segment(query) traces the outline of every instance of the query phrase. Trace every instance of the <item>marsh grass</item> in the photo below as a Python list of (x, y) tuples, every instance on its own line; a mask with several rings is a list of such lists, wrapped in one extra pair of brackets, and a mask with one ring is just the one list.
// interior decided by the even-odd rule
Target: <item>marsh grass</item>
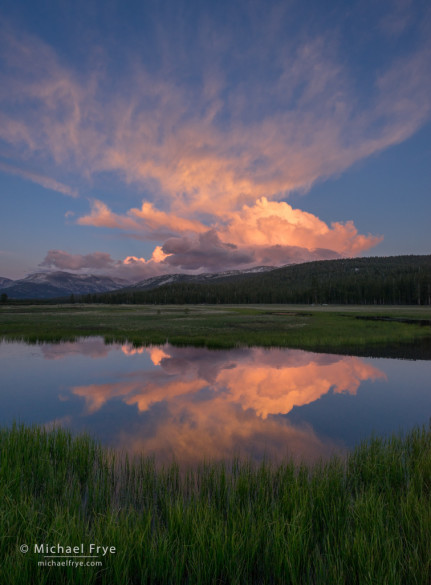
[[(241, 346), (286, 347), (337, 353), (365, 354), (394, 351), (402, 358), (409, 345), (421, 345), (427, 356), (431, 356), (431, 326), (421, 327), (418, 321), (431, 318), (431, 311), (425, 308), (407, 307), (402, 308), (386, 307), (373, 308), (297, 307), (284, 305), (250, 306), (136, 306), (65, 305), (61, 306), (23, 306), (0, 307), (0, 338), (33, 342), (49, 342), (72, 341), (81, 337), (98, 335), (104, 337), (107, 342), (130, 342), (136, 345), (162, 344), (203, 346), (216, 349), (225, 349)], [(392, 317), (406, 317), (418, 322), (413, 324), (393, 321), (357, 319), (365, 316), (374, 317), (382, 315)]]
[[(214, 584), (418, 584), (430, 583), (431, 576), (431, 429), (415, 429), (405, 436), (385, 440), (376, 438), (359, 446), (345, 460), (335, 459), (309, 467), (288, 462), (279, 466), (236, 460), (224, 463), (209, 462), (187, 469), (174, 464), (161, 468), (153, 459), (142, 456), (132, 460), (105, 449), (85, 435), (74, 437), (67, 431), (14, 425), (0, 430), (0, 503), (1, 550), (0, 583), (11, 585), (26, 583), (53, 584)], [(103, 568), (37, 567), (42, 555), (34, 552), (34, 543), (76, 545), (93, 543), (115, 546), (117, 552), (103, 559)], [(31, 547), (25, 556), (18, 549), (23, 542)]]

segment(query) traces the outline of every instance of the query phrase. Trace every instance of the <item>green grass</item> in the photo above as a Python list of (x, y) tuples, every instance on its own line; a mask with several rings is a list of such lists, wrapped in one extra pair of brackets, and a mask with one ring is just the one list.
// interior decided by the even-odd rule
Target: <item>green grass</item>
[[(0, 547), (1, 551), (0, 582), (10, 585), (37, 584), (190, 584), (337, 584), (422, 585), (431, 581), (431, 429), (415, 429), (405, 436), (385, 440), (375, 439), (361, 445), (344, 460), (335, 459), (310, 467), (285, 464), (278, 466), (236, 460), (228, 463), (206, 463), (192, 469), (181, 469), (176, 464), (160, 469), (152, 459), (141, 457), (131, 461), (101, 447), (87, 436), (72, 437), (68, 431), (14, 426), (0, 430)], [(87, 546), (91, 543), (116, 547), (116, 553), (105, 556), (102, 567), (37, 567), (44, 555), (34, 552), (34, 544)], [(27, 554), (20, 553), (22, 543), (31, 547)]]
[[(431, 320), (431, 309), (420, 307), (304, 307), (281, 305), (251, 306), (112, 306), (96, 305), (42, 306), (11, 306), (0, 307), (0, 337), (11, 340), (23, 340), (31, 342), (73, 340), (84, 336), (101, 335), (109, 342), (126, 340), (137, 345), (162, 344), (168, 341), (174, 345), (190, 345), (214, 348), (229, 348), (237, 346), (274, 346), (343, 353), (368, 353), (380, 350), (400, 350), (400, 355), (410, 345), (427, 344), (431, 356), (431, 326), (419, 326), (420, 319)], [(367, 321), (356, 317), (383, 315), (396, 318), (402, 317), (419, 321), (414, 324), (389, 321)]]

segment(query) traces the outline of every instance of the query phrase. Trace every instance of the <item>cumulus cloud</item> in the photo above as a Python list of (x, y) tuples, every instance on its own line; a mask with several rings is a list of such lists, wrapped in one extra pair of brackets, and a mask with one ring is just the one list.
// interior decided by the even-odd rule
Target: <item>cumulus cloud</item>
[[(140, 373), (130, 376), (128, 380), (73, 388), (74, 394), (85, 397), (90, 413), (98, 410), (109, 400), (122, 396), (126, 404), (136, 404), (141, 412), (148, 410), (156, 403), (171, 401), (180, 396), (187, 396), (189, 401), (193, 402), (193, 396), (200, 390), (209, 386), (214, 400), (220, 398), (231, 403), (239, 404), (244, 411), (251, 409), (260, 417), (264, 419), (271, 415), (287, 414), (296, 406), (302, 406), (315, 401), (331, 390), (335, 393), (355, 394), (363, 380), (386, 379), (386, 374), (357, 357), (312, 354), (298, 350), (274, 350), (269, 353), (261, 348), (244, 349), (220, 353), (216, 356), (209, 350), (165, 346), (162, 348), (138, 348), (139, 353), (148, 353), (154, 364), (160, 367), (143, 378)], [(124, 355), (135, 355), (135, 349), (125, 344), (122, 348)]]
[[(159, 263), (183, 271), (217, 271), (229, 268), (246, 268), (258, 265), (274, 266), (323, 259), (332, 259), (344, 256), (354, 256), (378, 244), (382, 238), (375, 236), (359, 234), (352, 221), (344, 223), (334, 222), (329, 226), (313, 214), (294, 208), (285, 202), (270, 202), (263, 196), (253, 205), (244, 205), (239, 211), (225, 211), (208, 227), (199, 222), (181, 221), (176, 217), (171, 217), (170, 227), (175, 235), (165, 240), (163, 244), (154, 250), (153, 259)], [(82, 217), (79, 221), (84, 225), (93, 225), (117, 228), (133, 232), (138, 229), (137, 220), (132, 218), (134, 209), (124, 215), (114, 214), (102, 202), (96, 202), (90, 215)], [(139, 227), (142, 238), (153, 236), (154, 224), (147, 227), (142, 222)]]
[[(91, 212), (78, 219), (79, 225), (120, 229), (133, 238), (155, 240), (160, 255), (139, 264), (148, 271), (166, 266), (208, 270), (256, 263), (288, 263), (292, 258), (309, 259), (356, 255), (379, 243), (380, 237), (358, 234), (352, 221), (327, 225), (314, 215), (291, 207), (283, 201), (293, 190), (306, 192), (315, 182), (342, 172), (356, 162), (410, 137), (429, 117), (431, 109), (430, 43), (421, 39), (409, 54), (392, 59), (367, 79), (367, 86), (362, 92), (327, 32), (314, 37), (300, 34), (292, 40), (263, 46), (258, 58), (251, 46), (241, 56), (241, 66), (225, 57), (235, 53), (235, 35), (227, 30), (223, 43), (214, 44), (213, 54), (203, 51), (196, 63), (196, 83), (191, 83), (173, 66), (150, 71), (145, 62), (134, 59), (126, 62), (114, 85), (102, 68), (83, 67), (78, 71), (59, 57), (52, 47), (36, 37), (3, 27), (1, 36), (3, 66), (0, 75), (0, 137), (16, 160), (40, 160), (60, 172), (76, 173), (81, 178), (102, 186), (107, 173), (114, 173), (126, 187), (131, 185), (147, 194), (140, 208), (135, 206), (123, 213), (114, 213), (104, 201), (94, 200)], [(33, 178), (27, 173), (28, 178), (72, 196), (72, 190), (54, 179)]]
[(167, 240), (161, 250), (166, 253), (165, 264), (182, 271), (193, 270), (216, 272), (227, 268), (234, 269), (244, 269), (259, 265), (276, 266), (286, 264), (305, 262), (313, 260), (332, 259), (340, 257), (335, 251), (321, 249), (309, 250), (303, 247), (278, 245), (270, 246), (254, 246), (250, 245), (240, 246), (230, 243), (223, 243), (215, 231), (208, 231), (207, 233), (194, 237), (180, 237)]
[(170, 269), (168, 265), (162, 264), (166, 256), (160, 247), (156, 247), (152, 255), (148, 260), (139, 257), (131, 256), (118, 260), (113, 259), (110, 254), (102, 252), (96, 252), (84, 255), (76, 254), (71, 254), (65, 251), (59, 250), (49, 250), (44, 259), (39, 265), (46, 268), (80, 272), (85, 271), (90, 271), (96, 273), (101, 273), (124, 278), (132, 281), (136, 281), (150, 277), (167, 273)]
[(51, 267), (68, 270), (93, 269), (107, 269), (111, 268), (115, 265), (115, 261), (111, 258), (110, 254), (101, 252), (96, 252), (86, 255), (72, 254), (59, 250), (50, 250), (44, 259), (40, 264), (40, 266)]
[(239, 211), (225, 211), (208, 227), (202, 223), (155, 210), (151, 204), (144, 203), (141, 210), (132, 209), (123, 215), (113, 213), (102, 201), (94, 201), (91, 214), (79, 218), (79, 224), (118, 229), (133, 235), (138, 232), (141, 239), (153, 239), (156, 232), (160, 236), (170, 234), (161, 245), (156, 246), (150, 258), (132, 256), (115, 261), (107, 254), (99, 252), (82, 256), (51, 249), (41, 265), (73, 270), (104, 268), (119, 275), (134, 278), (144, 278), (174, 271), (195, 272), (215, 272), (227, 269), (244, 269), (261, 265), (274, 266), (318, 260), (354, 256), (378, 244), (383, 237), (359, 234), (352, 221), (344, 223), (336, 222), (328, 225), (313, 214), (294, 208), (285, 202), (270, 202), (263, 196), (253, 205), (244, 205)]
[(223, 239), (239, 245), (296, 247), (311, 251), (321, 248), (327, 249), (341, 255), (355, 255), (375, 245), (381, 241), (381, 237), (365, 236), (359, 234), (352, 221), (344, 223), (334, 222), (329, 226), (315, 215), (292, 207), (285, 202), (269, 202), (264, 196), (252, 206), (244, 205), (240, 212), (229, 214), (226, 227), (221, 230)]
[(91, 213), (78, 219), (77, 223), (81, 225), (115, 228), (140, 234), (143, 239), (154, 239), (184, 232), (204, 232), (209, 228), (198, 221), (180, 217), (172, 213), (167, 213), (156, 209), (152, 203), (144, 201), (140, 209), (134, 208), (130, 209), (125, 215), (117, 214), (111, 211), (107, 205), (99, 200), (93, 200)]
[[(255, 457), (271, 450), (275, 458), (286, 456), (286, 448), (294, 449), (297, 455), (314, 456), (325, 454), (325, 449), (311, 429), (291, 427), (284, 417), (295, 407), (311, 404), (329, 392), (355, 394), (363, 381), (385, 379), (385, 373), (357, 357), (316, 354), (295, 350), (274, 350), (270, 352), (259, 348), (214, 352), (197, 348), (175, 348), (167, 345), (161, 348), (134, 348), (127, 344), (122, 347), (124, 355), (148, 354), (157, 368), (150, 372), (134, 371), (123, 380), (71, 388), (73, 394), (84, 399), (87, 413), (93, 414), (99, 411), (111, 400), (119, 400), (142, 413), (154, 413), (151, 426), (144, 435), (141, 431), (123, 430), (121, 444), (131, 451), (154, 453), (162, 460), (175, 456), (178, 460), (191, 462), (200, 461), (203, 453), (208, 457), (226, 458), (239, 450)], [(156, 410), (162, 404), (163, 410)]]
[(162, 251), (167, 255), (164, 261), (167, 264), (187, 270), (205, 269), (209, 271), (216, 271), (226, 267), (234, 267), (246, 265), (250, 265), (254, 259), (253, 255), (244, 250), (240, 250), (233, 244), (221, 242), (217, 233), (212, 229), (203, 234), (200, 234), (196, 237), (178, 237), (169, 239), (163, 244)]

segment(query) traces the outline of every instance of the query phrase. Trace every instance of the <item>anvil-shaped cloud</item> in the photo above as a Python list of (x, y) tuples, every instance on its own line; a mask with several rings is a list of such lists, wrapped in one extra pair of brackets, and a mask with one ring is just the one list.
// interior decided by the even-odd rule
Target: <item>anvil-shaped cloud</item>
[[(78, 225), (116, 229), (129, 238), (155, 242), (155, 254), (145, 260), (140, 255), (111, 261), (110, 272), (129, 269), (147, 276), (176, 269), (200, 271), (265, 264), (274, 265), (320, 258), (354, 256), (376, 245), (382, 238), (359, 234), (352, 221), (327, 224), (311, 213), (296, 209), (284, 201), (293, 191), (305, 193), (315, 182), (340, 173), (358, 161), (406, 139), (426, 121), (431, 109), (430, 42), (419, 37), (414, 50), (388, 60), (366, 80), (367, 87), (362, 89), (326, 30), (316, 37), (301, 33), (287, 40), (273, 18), (259, 21), (259, 38), (266, 39), (257, 55), (255, 45), (244, 45), (240, 58), (230, 59), (237, 47), (236, 30), (226, 27), (221, 42), (204, 43), (200, 53), (184, 42), (182, 56), (167, 36), (162, 40), (168, 57), (157, 70), (139, 52), (131, 53), (112, 79), (108, 72), (110, 46), (78, 69), (38, 37), (19, 32), (6, 23), (0, 32), (2, 61), (0, 77), (0, 140), (8, 146), (9, 161), (0, 168), (38, 182), (69, 196), (77, 191), (66, 184), (63, 177), (75, 177), (80, 184), (97, 186), (100, 194), (110, 175), (141, 200), (140, 208), (123, 202), (122, 212), (115, 214), (105, 200), (93, 200), (92, 211), (78, 218)], [(46, 257), (44, 264), (62, 268), (71, 261), (63, 253)], [(23, 167), (29, 160), (44, 172), (31, 173)], [(185, 76), (184, 63), (194, 63)]]
[[(342, 256), (353, 256), (377, 244), (382, 238), (359, 235), (352, 222), (327, 224), (312, 214), (293, 208), (286, 202), (270, 202), (263, 196), (252, 205), (243, 205), (241, 209), (233, 211), (221, 209), (217, 217), (209, 227), (200, 222), (177, 218), (158, 212), (146, 202), (141, 210), (131, 209), (124, 217), (114, 213), (100, 201), (94, 203), (92, 213), (79, 219), (80, 225), (92, 225), (116, 228), (143, 234), (152, 233), (153, 237), (158, 230), (170, 230), (172, 234), (156, 252), (152, 259), (156, 263), (162, 263), (167, 271), (173, 268), (184, 270), (207, 270), (216, 271), (225, 268), (249, 267), (255, 265), (277, 265), (303, 261), (334, 258)], [(56, 261), (56, 267), (63, 267)]]

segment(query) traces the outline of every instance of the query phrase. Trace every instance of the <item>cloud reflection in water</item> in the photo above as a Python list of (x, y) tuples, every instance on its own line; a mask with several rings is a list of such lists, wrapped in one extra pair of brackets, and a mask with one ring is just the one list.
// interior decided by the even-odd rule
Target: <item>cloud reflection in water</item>
[(266, 455), (277, 460), (288, 455), (312, 461), (333, 451), (338, 447), (332, 441), (320, 438), (307, 426), (292, 426), (284, 417), (296, 406), (302, 406), (317, 400), (329, 392), (355, 394), (362, 381), (387, 378), (384, 372), (356, 357), (316, 354), (298, 350), (250, 348), (220, 351), (189, 347), (179, 348), (170, 346), (139, 348), (126, 344), (121, 349), (125, 356), (148, 355), (154, 365), (154, 370), (137, 369), (110, 382), (72, 387), (73, 394), (85, 399), (85, 416), (95, 415), (115, 399), (133, 408), (141, 415), (148, 416), (124, 426), (117, 433), (115, 445), (130, 452), (154, 453), (159, 460), (168, 460), (172, 458), (189, 463), (206, 458), (222, 459), (237, 454), (259, 459)]

